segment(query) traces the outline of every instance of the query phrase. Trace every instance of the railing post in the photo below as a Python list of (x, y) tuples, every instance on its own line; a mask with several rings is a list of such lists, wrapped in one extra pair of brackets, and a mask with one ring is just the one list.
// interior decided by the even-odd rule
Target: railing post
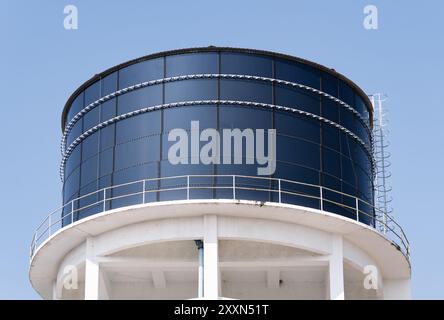
[(142, 199), (142, 203), (145, 204), (145, 197), (146, 181), (144, 178), (143, 183), (143, 184), (142, 188), (143, 186)]
[(74, 221), (74, 200), (72, 200), (71, 203), (71, 225)]
[(107, 188), (104, 188), (103, 193), (103, 212), (106, 211), (106, 192)]
[(279, 203), (281, 203), (281, 179), (278, 179), (278, 195)]
[(51, 220), (52, 214), (49, 214), (48, 221), (48, 237), (52, 236), (51, 235)]
[(355, 198), (356, 214), (356, 219), (359, 223), (359, 200), (356, 196)]
[(323, 190), (322, 186), (319, 186), (320, 190), (320, 210), (323, 211)]
[(33, 235), (33, 236), (30, 248), (30, 258), (32, 258), (33, 254), (34, 254), (36, 237), (36, 230)]
[(189, 191), (190, 185), (190, 177), (191, 176), (187, 175), (187, 200), (189, 200), (190, 190)]
[(233, 175), (232, 180), (233, 196), (233, 200), (237, 199), (236, 198), (235, 183), (236, 183), (235, 180), (235, 175)]
[(33, 249), (33, 254), (34, 254), (36, 249), (37, 243), (37, 229), (34, 234), (34, 238)]

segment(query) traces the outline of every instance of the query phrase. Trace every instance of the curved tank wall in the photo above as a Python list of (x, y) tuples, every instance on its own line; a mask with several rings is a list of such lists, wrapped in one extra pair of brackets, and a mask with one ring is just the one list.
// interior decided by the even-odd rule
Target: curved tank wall
[[(194, 174), (258, 176), (258, 163), (243, 153), (228, 164), (222, 159), (205, 165), (198, 159), (193, 163), (193, 151), (188, 158), (188, 163), (172, 164), (167, 154), (174, 143), (167, 138), (172, 129), (183, 129), (192, 136), (194, 130), (199, 136), (205, 129), (212, 128), (222, 133), (224, 129), (252, 129), (257, 140), (258, 129), (276, 129), (276, 156), (275, 169), (266, 176), (325, 186), (323, 209), (335, 213), (354, 218), (355, 211), (337, 204), (354, 206), (350, 198), (334, 192), (329, 189), (354, 196), (373, 204), (373, 196), (370, 134), (372, 118), (371, 106), (363, 92), (348, 79), (329, 69), (297, 58), (260, 51), (223, 48), (202, 48), (167, 52), (144, 57), (113, 68), (93, 78), (77, 90), (68, 101), (62, 117), (63, 130), (67, 133), (64, 143), (65, 153), (61, 168), (64, 183), (63, 190), (63, 203), (103, 188), (142, 179)], [(319, 189), (309, 186), (288, 184), (281, 187), (293, 193), (282, 195), (282, 201), (320, 209)], [(236, 195), (239, 199), (278, 201), (276, 192), (254, 192), (248, 189), (274, 187), (275, 180), (237, 180), (241, 188)], [(190, 198), (230, 198), (229, 191), (222, 188), (191, 190)], [(146, 193), (147, 201), (159, 201), (185, 198), (185, 190)], [(106, 209), (140, 203), (141, 194), (130, 196), (106, 202)], [(232, 182), (227, 178), (209, 177), (193, 183), (214, 186), (229, 186)], [(170, 188), (187, 182), (173, 179), (153, 182), (152, 186), (147, 184), (146, 189)], [(102, 204), (97, 204), (78, 211), (74, 220), (102, 211)], [(100, 200), (101, 194), (94, 194), (76, 202), (76, 208), (83, 207)], [(135, 186), (115, 188), (106, 197), (130, 193)], [(359, 221), (373, 225), (372, 218), (365, 215)], [(372, 209), (362, 203), (361, 209), (373, 216)], [(192, 121), (199, 121), (198, 126), (191, 129)], [(312, 195), (314, 198), (298, 196), (298, 194)], [(247, 137), (242, 143), (246, 150)], [(206, 144), (201, 140), (199, 148)]]

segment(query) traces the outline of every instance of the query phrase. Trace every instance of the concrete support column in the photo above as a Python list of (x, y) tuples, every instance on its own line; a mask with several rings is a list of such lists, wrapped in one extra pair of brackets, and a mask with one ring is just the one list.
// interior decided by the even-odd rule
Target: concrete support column
[(204, 215), (204, 240), (203, 238), (204, 245), (204, 299), (210, 299), (214, 300), (219, 298), (219, 285), (220, 284), (219, 277), (218, 245), (217, 224), (217, 217), (214, 215)]
[(343, 240), (341, 235), (332, 235), (332, 250), (329, 261), (329, 265), (327, 287), (327, 299), (334, 300), (345, 300), (344, 287), (343, 260)]
[(85, 273), (85, 300), (106, 300), (110, 299), (106, 277), (100, 269), (99, 263), (95, 257), (94, 248), (94, 238), (87, 238), (86, 245)]

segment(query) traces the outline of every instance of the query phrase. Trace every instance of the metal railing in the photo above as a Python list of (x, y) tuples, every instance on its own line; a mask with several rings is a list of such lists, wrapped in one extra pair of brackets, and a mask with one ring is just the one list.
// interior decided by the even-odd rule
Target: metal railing
[[(184, 175), (178, 176), (145, 179), (103, 188), (72, 200), (47, 215), (36, 229), (31, 242), (30, 257), (32, 258), (38, 247), (53, 234), (72, 223), (94, 214), (121, 207), (152, 202), (176, 200), (220, 199), (264, 201), (300, 205), (335, 213), (348, 217), (371, 226), (387, 238), (402, 251), (406, 258), (410, 259), (410, 249), (408, 240), (401, 226), (390, 216), (381, 212), (370, 203), (360, 198), (331, 189), (323, 186), (283, 179), (257, 176), (231, 175)], [(386, 219), (381, 219), (382, 215)]]

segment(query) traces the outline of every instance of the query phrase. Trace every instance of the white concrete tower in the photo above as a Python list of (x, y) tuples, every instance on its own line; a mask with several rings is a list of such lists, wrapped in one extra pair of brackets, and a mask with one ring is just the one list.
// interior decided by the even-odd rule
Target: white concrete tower
[[(184, 200), (131, 206), (98, 214), (69, 225), (55, 233), (40, 246), (31, 261), (30, 277), (34, 287), (45, 299), (189, 299), (198, 298), (199, 276), (199, 259), (195, 239), (203, 240), (203, 284), (202, 297), (208, 299), (228, 298), (241, 299), (399, 299), (410, 298), (410, 267), (405, 255), (384, 236), (374, 229), (356, 221), (323, 211), (293, 205), (236, 200)], [(366, 289), (364, 283), (366, 266), (376, 266), (376, 289)], [(72, 288), (73, 267), (77, 270), (78, 289)]]

